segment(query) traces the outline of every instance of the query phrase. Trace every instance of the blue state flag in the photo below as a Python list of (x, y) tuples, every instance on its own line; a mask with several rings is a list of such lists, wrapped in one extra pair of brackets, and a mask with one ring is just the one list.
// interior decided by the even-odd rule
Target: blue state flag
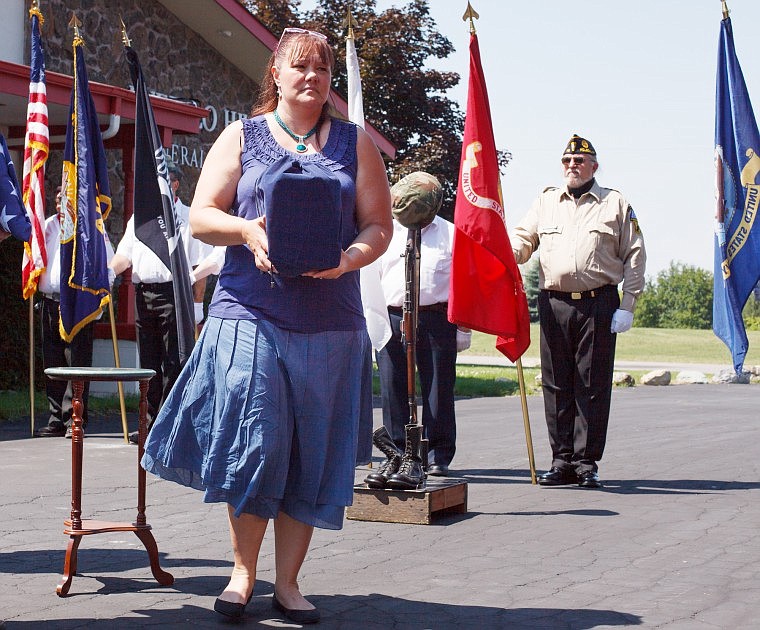
[(21, 241), (28, 241), (31, 235), (31, 225), (21, 199), (19, 185), (15, 171), (4, 136), (0, 133), (0, 229), (11, 234)]
[(760, 208), (760, 136), (742, 72), (736, 55), (730, 18), (722, 19), (718, 57), (716, 97), (715, 155), (717, 199), (715, 236), (713, 330), (731, 352), (736, 373), (741, 373), (748, 348), (748, 341), (742, 316), (742, 311), (750, 294), (760, 279), (760, 221), (757, 216)]
[(83, 55), (83, 40), (75, 35), (74, 44), (74, 82), (63, 158), (62, 197), (61, 261), (60, 334), (67, 343), (88, 323), (98, 318), (110, 301), (104, 221), (111, 209), (111, 199), (106, 158), (94, 103), (90, 93)]

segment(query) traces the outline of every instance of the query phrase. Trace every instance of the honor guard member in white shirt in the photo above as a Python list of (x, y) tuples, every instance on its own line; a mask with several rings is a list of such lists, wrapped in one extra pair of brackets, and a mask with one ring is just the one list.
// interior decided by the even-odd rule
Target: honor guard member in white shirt
[[(175, 211), (180, 224), (179, 228), (190, 269), (194, 269), (206, 258), (212, 253), (213, 246), (192, 237), (189, 225), (189, 207), (180, 200), (178, 193), (183, 177), (182, 170), (171, 161), (168, 165), (168, 174), (175, 205)], [(206, 277), (193, 277), (194, 318), (197, 326), (204, 318), (203, 306), (206, 286)]]
[[(44, 238), (48, 261), (47, 266), (39, 278), (38, 291), (40, 298), (37, 307), (40, 313), (41, 329), (41, 338), (44, 368), (59, 367), (88, 367), (92, 365), (94, 321), (87, 324), (75, 335), (71, 342), (66, 342), (61, 338), (59, 325), (60, 319), (60, 287), (61, 271), (60, 254), (61, 208), (61, 189), (59, 185), (56, 194), (56, 214), (46, 218)], [(46, 377), (45, 384), (49, 410), (48, 425), (35, 430), (34, 437), (64, 437), (71, 438), (71, 422), (73, 390), (70, 382), (54, 380)], [(83, 426), (87, 427), (89, 383), (85, 383), (83, 394)], [(108, 235), (104, 232), (107, 255), (110, 262), (114, 254)], [(109, 268), (109, 285), (113, 284), (113, 272)]]
[[(391, 188), (394, 219), (394, 231), (390, 245), (380, 260), (381, 283), (388, 309), (393, 336), (377, 354), (383, 409), (383, 422), (397, 447), (403, 452), (405, 445), (405, 426), (409, 421), (409, 414), (406, 352), (401, 340), (402, 312), (406, 291), (404, 254), (409, 230), (404, 226), (417, 222), (407, 214), (421, 203), (419, 189), (426, 186), (434, 186), (434, 206), (428, 216), (433, 216), (432, 221), (421, 229), (421, 247), (419, 265), (420, 288), (416, 345), (416, 361), (423, 402), (422, 419), (425, 435), (429, 441), (428, 475), (447, 476), (456, 448), (456, 429), (454, 399), (457, 352), (470, 347), (471, 332), (466, 329), (458, 330), (457, 326), (448, 321), (447, 310), (454, 225), (435, 214), (443, 200), (439, 181), (428, 173), (416, 172), (404, 178)], [(408, 199), (414, 199), (415, 207), (404, 202)]]
[[(575, 135), (570, 140), (561, 159), (565, 185), (545, 189), (510, 235), (516, 261), (524, 264), (537, 249), (540, 254), (539, 294), (540, 344), (542, 384), (546, 418), (553, 458), (550, 470), (539, 476), (539, 485), (575, 484), (587, 488), (601, 488), (597, 464), (604, 451), (609, 416), (616, 335), (631, 329), (636, 301), (644, 287), (646, 255), (643, 238), (633, 209), (619, 191), (600, 187), (594, 177), (598, 166), (596, 150), (588, 140)], [(622, 281), (622, 302), (617, 288)]]
[[(172, 274), (153, 251), (134, 235), (134, 217), (130, 217), (110, 266), (117, 276), (132, 267), (132, 283), (135, 289), (136, 315), (135, 319), (140, 367), (155, 370), (156, 374), (149, 382), (147, 397), (149, 428), (174, 383), (182, 367), (180, 363)], [(130, 443), (137, 444), (137, 431), (129, 434)], [(196, 321), (200, 321), (199, 314), (196, 307)]]

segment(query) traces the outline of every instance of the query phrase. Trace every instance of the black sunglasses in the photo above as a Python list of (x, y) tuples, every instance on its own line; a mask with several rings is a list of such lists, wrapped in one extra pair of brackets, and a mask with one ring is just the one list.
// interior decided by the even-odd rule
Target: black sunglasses
[(587, 158), (576, 156), (566, 156), (561, 159), (562, 165), (568, 165), (572, 162), (579, 165), (583, 165)]

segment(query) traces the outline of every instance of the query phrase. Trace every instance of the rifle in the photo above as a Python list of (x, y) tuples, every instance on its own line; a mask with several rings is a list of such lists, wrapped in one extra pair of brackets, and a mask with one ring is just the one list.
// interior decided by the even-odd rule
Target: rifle
[[(409, 413), (409, 420), (407, 424), (418, 424), (417, 413), (416, 388), (416, 346), (419, 308), (421, 232), (420, 227), (409, 227), (405, 250), (405, 295), (402, 313), (401, 340), (406, 352), (407, 366), (407, 386)], [(423, 469), (427, 470), (428, 441), (426, 437), (420, 441), (420, 456), (423, 465)]]

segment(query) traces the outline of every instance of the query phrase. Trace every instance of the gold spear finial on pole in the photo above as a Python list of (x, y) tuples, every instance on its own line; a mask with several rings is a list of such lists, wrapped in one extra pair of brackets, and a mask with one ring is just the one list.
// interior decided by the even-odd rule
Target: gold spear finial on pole
[(29, 12), (30, 19), (33, 15), (37, 15), (39, 22), (40, 26), (44, 25), (44, 20), (43, 16), (39, 7), (39, 0), (32, 0), (31, 6)]
[(127, 32), (126, 27), (121, 16), (120, 17), (122, 40), (124, 47), (131, 47), (131, 41), (128, 36)]
[(723, 19), (727, 19), (729, 16), (730, 12), (727, 5), (727, 1), (725, 0), (721, 0), (722, 5)]
[(347, 39), (354, 39), (354, 33), (353, 29), (358, 27), (358, 23), (352, 15), (350, 2), (347, 6), (347, 13), (346, 17), (342, 22), (342, 28), (348, 28)]
[(81, 36), (79, 29), (82, 25), (81, 21), (77, 18), (75, 13), (72, 12), (72, 16), (68, 26), (74, 29), (74, 42), (74, 46), (85, 43)]
[(474, 35), (476, 31), (473, 19), (479, 19), (479, 14), (474, 10), (469, 1), (468, 0), (467, 8), (462, 18), (466, 22), (469, 18), (470, 26), (470, 33)]

